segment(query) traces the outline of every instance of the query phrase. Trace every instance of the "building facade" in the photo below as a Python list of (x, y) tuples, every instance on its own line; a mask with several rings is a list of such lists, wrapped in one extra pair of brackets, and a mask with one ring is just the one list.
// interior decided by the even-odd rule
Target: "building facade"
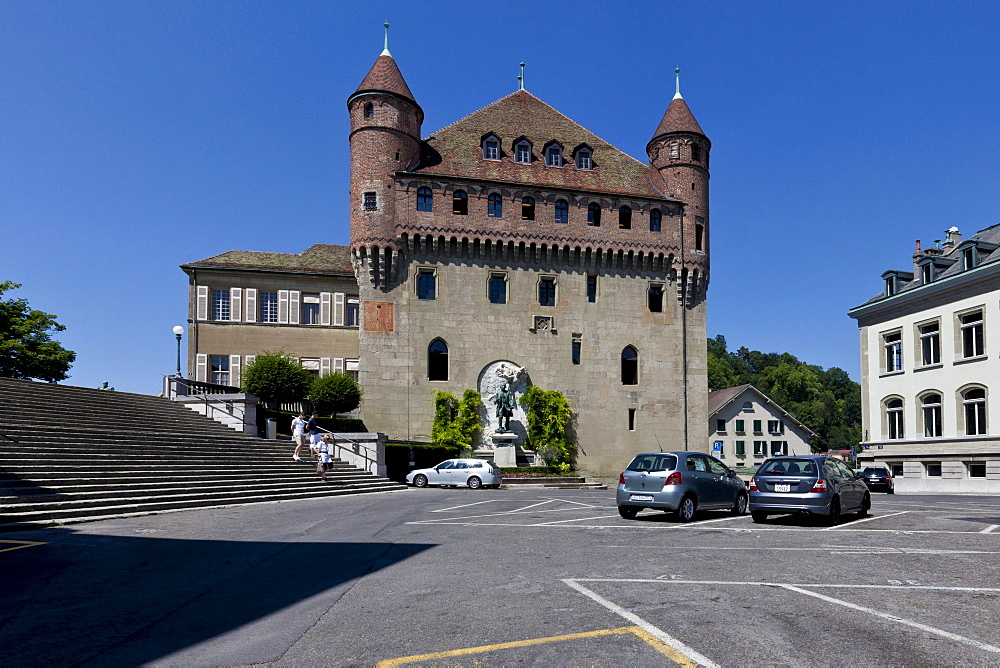
[(894, 473), (896, 491), (1000, 492), (1000, 406), (991, 393), (1000, 374), (1000, 225), (985, 229), (965, 240), (955, 226), (946, 232), (943, 244), (922, 250), (918, 241), (911, 270), (889, 270), (882, 275), (884, 291), (848, 313), (860, 327), (864, 443), (860, 459), (866, 464), (883, 465)]
[(708, 392), (709, 448), (712, 454), (731, 466), (740, 467), (757, 467), (769, 456), (811, 454), (810, 440), (817, 434), (751, 384), (744, 385)]

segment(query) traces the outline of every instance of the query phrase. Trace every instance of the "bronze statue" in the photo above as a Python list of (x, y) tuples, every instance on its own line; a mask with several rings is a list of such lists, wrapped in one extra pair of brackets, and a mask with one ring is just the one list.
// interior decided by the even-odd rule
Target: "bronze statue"
[(498, 433), (509, 432), (509, 422), (515, 408), (515, 400), (513, 392), (506, 382), (495, 395), (490, 399), (496, 406), (496, 416), (498, 420)]

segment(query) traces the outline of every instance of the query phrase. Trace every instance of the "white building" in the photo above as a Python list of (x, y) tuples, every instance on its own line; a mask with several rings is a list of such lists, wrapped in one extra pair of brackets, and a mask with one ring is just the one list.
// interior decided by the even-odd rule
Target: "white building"
[(709, 452), (732, 467), (757, 467), (769, 456), (790, 455), (807, 455), (811, 453), (810, 439), (817, 435), (791, 414), (750, 384), (709, 392), (708, 401), (709, 423)]
[(991, 389), (1000, 389), (1000, 225), (992, 226), (963, 241), (957, 227), (947, 231), (945, 243), (922, 251), (918, 241), (911, 271), (885, 271), (883, 292), (848, 312), (860, 327), (863, 427), (861, 462), (889, 467), (896, 479), (896, 491), (1000, 492), (1000, 399), (991, 396)]

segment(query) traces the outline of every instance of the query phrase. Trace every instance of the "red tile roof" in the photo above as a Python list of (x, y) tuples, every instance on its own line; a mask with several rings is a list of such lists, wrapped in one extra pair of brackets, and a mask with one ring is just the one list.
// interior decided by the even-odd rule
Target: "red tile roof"
[(654, 137), (673, 132), (687, 132), (705, 135), (683, 98), (675, 97), (671, 102), (662, 119), (654, 135)]
[[(650, 182), (648, 165), (628, 155), (526, 91), (517, 91), (459, 120), (427, 137), (421, 162), (414, 172), (436, 175), (596, 192), (666, 199)], [(481, 140), (487, 133), (495, 133), (501, 140), (501, 160), (487, 160), (482, 157)], [(563, 167), (546, 167), (543, 147), (553, 139), (563, 145)], [(513, 142), (523, 136), (532, 143), (533, 158), (530, 164), (514, 163)], [(581, 144), (587, 144), (592, 150), (593, 170), (577, 170), (572, 156), (573, 150)]]
[(355, 92), (354, 95), (364, 92), (387, 92), (402, 96), (415, 104), (417, 104), (393, 58), (387, 55), (381, 55), (377, 59), (368, 73)]

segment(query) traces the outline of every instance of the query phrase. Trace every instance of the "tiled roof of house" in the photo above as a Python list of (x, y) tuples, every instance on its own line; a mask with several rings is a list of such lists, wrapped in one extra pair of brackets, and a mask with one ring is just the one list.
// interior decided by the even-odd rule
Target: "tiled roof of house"
[(709, 417), (714, 415), (724, 406), (733, 400), (747, 388), (751, 387), (750, 383), (720, 390), (710, 391), (708, 397), (708, 409)]
[[(978, 259), (977, 267), (996, 262), (1000, 262), (1000, 224), (996, 224), (978, 232), (972, 236), (955, 245), (947, 252), (937, 257), (954, 260), (944, 271), (934, 277), (933, 284), (967, 271), (961, 260), (961, 249), (971, 241), (978, 241), (990, 245), (998, 245), (987, 255)], [(914, 278), (903, 285), (898, 287), (897, 294), (913, 290), (923, 286), (920, 276), (914, 276)], [(887, 298), (883, 291), (861, 304), (864, 306)], [(909, 269), (904, 273), (910, 273)]]
[(407, 85), (394, 59), (387, 55), (381, 55), (376, 60), (372, 67), (353, 95), (364, 92), (387, 92), (399, 95), (416, 104), (415, 99)]
[(297, 273), (353, 276), (354, 272), (350, 257), (350, 246), (323, 244), (316, 244), (298, 254), (253, 251), (231, 250), (202, 260), (183, 264), (181, 268), (204, 268), (233, 269), (290, 273)]
[(683, 98), (675, 96), (669, 105), (653, 137), (672, 132), (687, 132), (705, 135)]
[[(651, 185), (647, 165), (621, 151), (526, 91), (517, 91), (451, 124), (427, 137), (424, 141), (422, 161), (413, 172), (445, 176), (505, 182), (540, 187), (549, 187), (663, 199), (667, 199)], [(487, 160), (482, 157), (482, 139), (489, 133), (497, 134), (501, 145), (501, 160)], [(533, 156), (530, 164), (514, 163), (513, 143), (522, 136), (531, 142)], [(544, 148), (553, 139), (563, 146), (563, 167), (549, 167), (545, 165)], [(593, 170), (577, 170), (572, 152), (584, 143), (592, 150)]]

